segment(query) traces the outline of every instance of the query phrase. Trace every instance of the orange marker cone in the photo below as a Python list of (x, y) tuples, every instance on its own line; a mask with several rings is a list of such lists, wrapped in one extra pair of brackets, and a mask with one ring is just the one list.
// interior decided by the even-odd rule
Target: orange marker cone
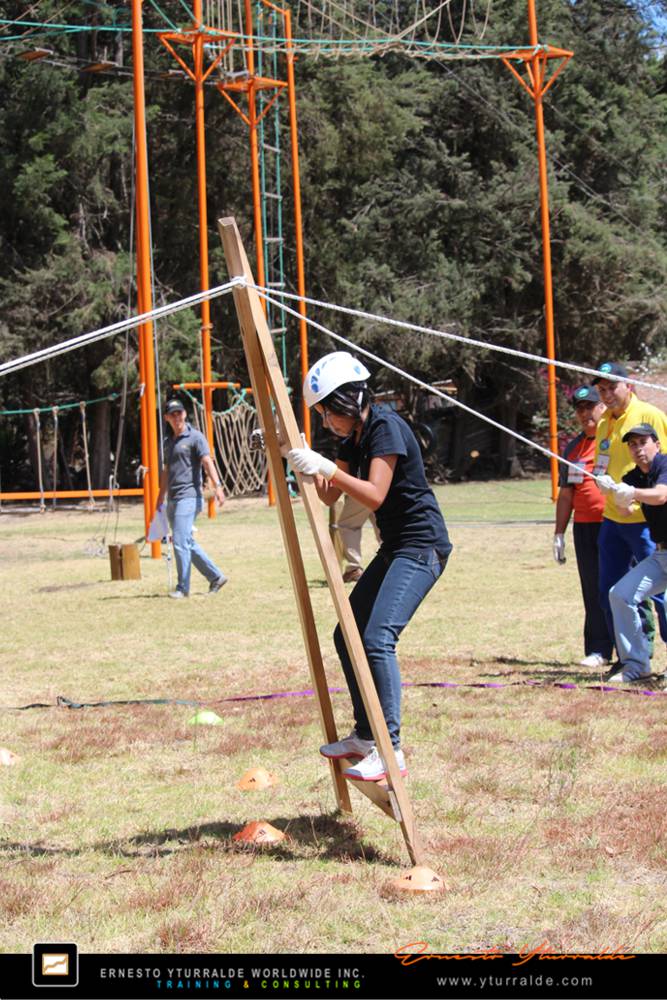
[(410, 892), (423, 893), (439, 891), (443, 891), (446, 887), (444, 880), (431, 869), (424, 866), (415, 866), (396, 880), (392, 880), (389, 884), (390, 888), (400, 892)]
[(280, 842), (286, 839), (286, 835), (281, 831), (274, 827), (266, 821), (253, 821), (234, 835), (232, 839), (237, 842), (248, 844), (262, 845), (272, 845)]
[(280, 783), (280, 779), (276, 775), (269, 773), (265, 768), (259, 767), (257, 768), (252, 768), (245, 772), (237, 782), (236, 787), (243, 791), (256, 790), (262, 790)]
[(0, 747), (0, 765), (10, 766), (16, 764), (20, 758), (7, 748)]

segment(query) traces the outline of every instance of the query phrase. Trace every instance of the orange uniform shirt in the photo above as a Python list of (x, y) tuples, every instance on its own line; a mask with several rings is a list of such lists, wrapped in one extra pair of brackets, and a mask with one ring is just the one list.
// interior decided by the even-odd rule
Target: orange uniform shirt
[(605, 498), (593, 480), (582, 471), (592, 472), (595, 459), (596, 437), (590, 438), (581, 433), (568, 443), (563, 453), (563, 457), (579, 466), (579, 470), (561, 464), (559, 486), (573, 486), (573, 522), (588, 523), (602, 521), (605, 502)]

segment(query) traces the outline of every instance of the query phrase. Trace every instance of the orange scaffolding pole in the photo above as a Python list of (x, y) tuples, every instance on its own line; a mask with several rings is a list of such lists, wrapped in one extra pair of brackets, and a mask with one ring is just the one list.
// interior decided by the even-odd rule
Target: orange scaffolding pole
[[(550, 360), (555, 361), (555, 341), (548, 180), (543, 110), (543, 97), (572, 56), (572, 52), (553, 47), (539, 45), (535, 4), (535, 0), (527, 0), (530, 50), (519, 50), (502, 57), (502, 61), (534, 101), (537, 137), (543, 260), (546, 341), (546, 355)], [(554, 454), (558, 453), (558, 433), (556, 379), (555, 366), (548, 365), (548, 378), (549, 448)], [(558, 461), (552, 456), (550, 464), (552, 500), (556, 500), (558, 492)], [(512, 63), (522, 61), (528, 78), (528, 83)], [(547, 77), (548, 63), (555, 59), (560, 62), (551, 76)]]
[[(195, 36), (193, 51), (195, 97), (195, 113), (199, 231), (199, 244), (200, 286), (201, 291), (209, 291), (209, 261), (207, 219), (206, 154), (204, 87), (205, 76), (204, 71), (204, 36), (200, 33)], [(201, 303), (201, 331), (203, 395), (206, 435), (211, 453), (215, 455), (215, 447), (212, 414), (212, 390), (209, 384), (212, 380), (210, 303), (208, 298)], [(202, 29), (202, 0), (194, 0), (195, 29)], [(207, 509), (209, 518), (214, 518), (216, 514), (216, 505), (214, 499), (209, 499)]]
[(45, 490), (42, 494), (38, 491), (6, 492), (0, 492), (0, 501), (38, 500), (42, 498), (47, 499), (79, 499), (93, 497), (101, 498), (116, 497), (139, 497), (144, 496), (144, 490), (140, 488), (123, 488), (117, 489), (69, 490)]
[[(136, 159), (136, 227), (137, 295), (139, 313), (147, 313), (153, 309), (151, 282), (149, 205), (148, 190), (148, 165), (145, 106), (143, 47), (142, 0), (132, 0), (132, 29), (134, 112)], [(155, 366), (152, 321), (139, 326), (140, 376), (143, 388), (141, 395), (142, 463), (144, 470), (144, 517), (147, 536), (159, 489), (158, 440), (156, 410)], [(152, 558), (161, 558), (160, 542), (152, 542), (151, 552)]]
[[(297, 275), (297, 291), (299, 296), (298, 309), (300, 316), (299, 325), (301, 370), (302, 386), (309, 368), (307, 330), (305, 296), (305, 277), (299, 159), (295, 77), (294, 76), (294, 54), (292, 45), (291, 12), (287, 8), (284, 12), (285, 22), (285, 32), (287, 43), (287, 69), (292, 168)], [(302, 397), (302, 414), (303, 430), (308, 444), (311, 444), (311, 428), (310, 409)]]

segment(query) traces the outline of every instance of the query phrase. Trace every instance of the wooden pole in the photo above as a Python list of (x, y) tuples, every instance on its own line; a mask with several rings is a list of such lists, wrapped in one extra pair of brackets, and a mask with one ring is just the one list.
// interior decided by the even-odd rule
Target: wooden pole
[[(298, 610), (313, 686), (316, 692), (322, 730), (326, 742), (334, 742), (338, 737), (320, 649), (294, 517), (291, 500), (289, 496), (262, 359), (246, 294), (234, 298), (243, 333), (243, 341), (253, 393), (264, 437), (271, 478), (275, 484), (280, 525)], [(240, 270), (242, 265), (239, 253), (240, 240), (235, 224), (232, 234), (222, 229), (227, 220), (220, 220), (219, 227), (230, 272)], [(330, 761), (332, 776), (338, 807), (343, 811), (352, 813), (348, 790), (340, 762)]]
[[(301, 494), (357, 680), (378, 749), (385, 763), (388, 775), (386, 785), (378, 782), (355, 782), (355, 786), (400, 823), (407, 849), (413, 864), (421, 864), (422, 855), (411, 806), (397, 763), (359, 632), (354, 619), (331, 540), (321, 515), (321, 506), (314, 484), (297, 473)], [(256, 395), (265, 392), (264, 378), (268, 381), (283, 444), (290, 448), (302, 446), (301, 438), (258, 294), (250, 287), (239, 287), (233, 292), (245, 345), (250, 345), (247, 356)], [(249, 284), (255, 284), (234, 219), (220, 219), (218, 224), (231, 277), (245, 277)], [(295, 571), (294, 565), (302, 561), (297, 538), (291, 536), (286, 548), (293, 579)], [(273, 417), (263, 426), (273, 463), (278, 446)], [(285, 489), (279, 494), (278, 505), (282, 516), (292, 509)], [(297, 602), (302, 613), (302, 604), (311, 605), (307, 589), (296, 590)], [(316, 688), (318, 701), (327, 689), (323, 678)], [(257, 366), (258, 360), (263, 364), (258, 378)]]

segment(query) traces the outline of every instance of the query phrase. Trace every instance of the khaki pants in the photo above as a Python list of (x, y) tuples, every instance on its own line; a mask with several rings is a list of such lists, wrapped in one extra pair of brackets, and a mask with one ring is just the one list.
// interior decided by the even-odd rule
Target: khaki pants
[(361, 543), (362, 527), (369, 517), (373, 526), (378, 544), (381, 541), (373, 513), (358, 501), (345, 494), (344, 499), (338, 501), (336, 505), (337, 521), (337, 528), (341, 540), (344, 559), (348, 569), (362, 568)]

